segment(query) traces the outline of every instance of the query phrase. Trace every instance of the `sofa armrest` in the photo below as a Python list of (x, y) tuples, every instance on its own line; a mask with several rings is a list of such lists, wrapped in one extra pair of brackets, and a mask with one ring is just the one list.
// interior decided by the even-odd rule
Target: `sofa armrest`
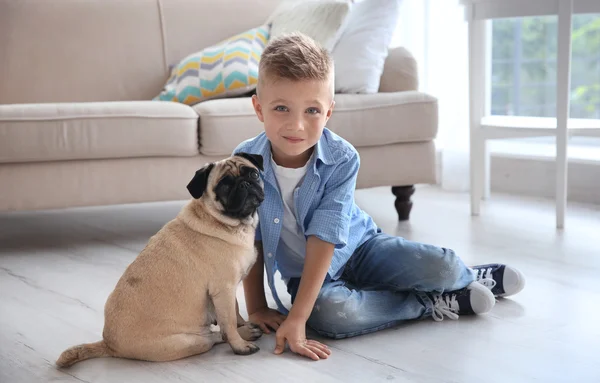
[(389, 50), (384, 66), (384, 70), (381, 79), (379, 92), (394, 92), (418, 90), (418, 69), (416, 60), (408, 50), (402, 47), (397, 47)]

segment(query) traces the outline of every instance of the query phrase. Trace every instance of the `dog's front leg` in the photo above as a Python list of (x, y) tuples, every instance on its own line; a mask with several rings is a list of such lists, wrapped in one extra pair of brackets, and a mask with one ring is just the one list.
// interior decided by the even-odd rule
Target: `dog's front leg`
[(243, 317), (239, 314), (239, 304), (236, 298), (236, 312), (237, 320), (238, 332), (243, 339), (247, 341), (252, 341), (256, 340), (262, 336), (262, 331), (260, 327), (250, 322), (245, 321)]
[(240, 327), (245, 325), (246, 323), (246, 322), (239, 312), (239, 305), (236, 297), (236, 310), (237, 326)]
[(220, 286), (217, 291), (212, 291), (211, 296), (214, 305), (217, 318), (217, 322), (223, 335), (223, 339), (228, 342), (235, 353), (241, 355), (249, 355), (258, 351), (259, 347), (254, 344), (244, 340), (237, 331), (237, 307), (236, 290), (234, 286)]

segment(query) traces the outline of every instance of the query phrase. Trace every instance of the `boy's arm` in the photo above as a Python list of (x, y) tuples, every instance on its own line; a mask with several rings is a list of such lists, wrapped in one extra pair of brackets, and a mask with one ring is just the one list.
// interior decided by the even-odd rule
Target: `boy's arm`
[(306, 254), (305, 262), (299, 287), (294, 304), (289, 313), (289, 318), (303, 321), (305, 323), (308, 319), (311, 313), (317, 297), (329, 268), (334, 254), (334, 245), (321, 240), (315, 236), (310, 236), (307, 241)]
[(262, 242), (258, 241), (255, 241), (255, 246), (257, 253), (257, 257), (256, 261), (243, 281), (244, 293), (248, 314), (250, 315), (263, 308), (267, 307), (267, 304), (264, 287), (264, 266)]
[(305, 261), (299, 288), (295, 301), (288, 317), (277, 332), (276, 354), (283, 352), (286, 339), (292, 351), (314, 359), (326, 358), (330, 353), (326, 346), (313, 340), (307, 340), (305, 334), (305, 326), (331, 264), (335, 248), (343, 248), (347, 243), (349, 238), (350, 218), (354, 202), (354, 192), (360, 164), (360, 158), (357, 151), (353, 150), (345, 159), (340, 162), (334, 173), (325, 185), (325, 190), (317, 208), (314, 213), (305, 233), (308, 237)]
[(296, 298), (288, 316), (276, 333), (276, 343), (275, 354), (282, 354), (287, 340), (292, 352), (305, 356), (314, 360), (326, 359), (331, 352), (326, 346), (314, 340), (307, 340), (305, 332), (306, 323), (310, 315), (330, 265), (334, 252), (334, 244), (323, 241), (315, 236), (310, 236), (307, 241), (306, 254), (301, 280)]
[(261, 241), (255, 241), (255, 246), (257, 253), (257, 259), (244, 280), (243, 279), (244, 292), (249, 321), (259, 326), (263, 332), (270, 334), (270, 329), (277, 330), (282, 322), (285, 320), (285, 316), (281, 314), (276, 310), (270, 309), (266, 300), (264, 284), (264, 272), (263, 249)]
[(251, 315), (259, 310), (268, 306), (265, 295), (264, 286), (264, 264), (262, 238), (260, 223), (256, 226), (254, 246), (257, 256), (256, 261), (243, 281), (245, 299), (248, 315)]

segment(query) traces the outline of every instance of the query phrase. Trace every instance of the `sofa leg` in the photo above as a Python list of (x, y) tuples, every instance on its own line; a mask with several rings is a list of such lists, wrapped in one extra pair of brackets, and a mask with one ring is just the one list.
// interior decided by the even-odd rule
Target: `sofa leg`
[(394, 186), (391, 188), (392, 192), (396, 197), (395, 203), (395, 207), (399, 217), (399, 221), (405, 221), (409, 219), (410, 214), (413, 204), (410, 197), (415, 193), (415, 188), (412, 184), (408, 186)]

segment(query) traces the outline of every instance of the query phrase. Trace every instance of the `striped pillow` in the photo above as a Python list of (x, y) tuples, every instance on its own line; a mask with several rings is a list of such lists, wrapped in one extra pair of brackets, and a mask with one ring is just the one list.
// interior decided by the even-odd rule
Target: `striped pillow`
[(179, 62), (171, 71), (171, 75), (161, 93), (152, 100), (159, 101), (171, 101), (191, 105), (210, 99), (239, 96), (255, 89), (258, 79), (258, 64), (262, 53), (269, 39), (270, 25), (264, 25), (232, 37), (215, 45), (188, 56)]

